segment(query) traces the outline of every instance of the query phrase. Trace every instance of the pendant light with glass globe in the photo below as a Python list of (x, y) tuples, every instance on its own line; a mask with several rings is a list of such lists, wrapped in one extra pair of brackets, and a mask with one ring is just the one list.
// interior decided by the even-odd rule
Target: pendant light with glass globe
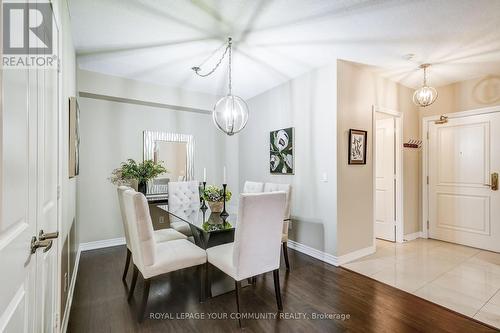
[[(212, 112), (212, 117), (215, 125), (226, 134), (230, 136), (240, 132), (247, 124), (249, 112), (248, 108), (245, 102), (241, 97), (232, 94), (232, 39), (230, 36), (227, 42), (217, 49), (214, 53), (226, 45), (225, 50), (216, 65), (208, 72), (204, 74), (200, 73), (201, 69), (201, 65), (192, 67), (192, 70), (199, 76), (206, 77), (214, 73), (221, 64), (224, 58), (228, 55), (228, 94), (217, 101)], [(207, 58), (202, 64), (206, 62)]]
[(426, 107), (434, 103), (437, 98), (438, 94), (436, 89), (432, 87), (427, 85), (427, 81), (426, 72), (427, 68), (431, 66), (431, 65), (427, 63), (419, 66), (419, 68), (423, 69), (424, 74), (422, 87), (421, 87), (414, 92), (413, 98), (413, 102), (417, 105), (421, 107)]

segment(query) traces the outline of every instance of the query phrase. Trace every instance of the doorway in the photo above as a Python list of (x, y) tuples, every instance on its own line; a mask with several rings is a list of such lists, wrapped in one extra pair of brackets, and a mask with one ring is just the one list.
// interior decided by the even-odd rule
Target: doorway
[(402, 156), (401, 152), (402, 142), (402, 114), (396, 111), (374, 106), (373, 109), (373, 151), (374, 161), (373, 165), (374, 183), (374, 238), (395, 242), (403, 242), (402, 185)]
[(423, 226), (424, 236), (432, 238), (497, 252), (500, 252), (500, 192), (498, 186), (498, 175), (500, 171), (500, 107), (450, 114), (449, 117), (424, 117), (424, 129), (427, 133), (427, 141), (424, 145), (424, 189), (424, 221)]

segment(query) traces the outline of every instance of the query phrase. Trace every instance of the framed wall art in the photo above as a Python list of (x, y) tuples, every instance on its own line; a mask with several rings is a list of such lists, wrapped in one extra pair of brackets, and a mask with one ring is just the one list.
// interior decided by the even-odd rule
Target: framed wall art
[(355, 164), (353, 165), (359, 164), (363, 165), (366, 164), (367, 140), (367, 131), (362, 130), (350, 129), (349, 132), (349, 137), (348, 160), (348, 164)]
[(294, 174), (294, 127), (276, 130), (270, 132), (270, 174)]

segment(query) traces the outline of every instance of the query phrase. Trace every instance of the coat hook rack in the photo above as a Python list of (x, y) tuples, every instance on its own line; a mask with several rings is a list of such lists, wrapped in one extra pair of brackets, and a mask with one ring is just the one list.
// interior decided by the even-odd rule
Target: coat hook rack
[(420, 149), (422, 145), (422, 140), (418, 139), (409, 139), (408, 142), (404, 143), (403, 142), (403, 147), (406, 148), (416, 149)]

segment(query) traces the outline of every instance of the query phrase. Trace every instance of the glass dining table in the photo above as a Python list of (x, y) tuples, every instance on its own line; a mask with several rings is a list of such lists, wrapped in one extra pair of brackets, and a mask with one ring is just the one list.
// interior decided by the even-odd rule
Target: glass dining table
[(234, 241), (234, 233), (237, 221), (237, 207), (226, 207), (226, 211), (230, 214), (226, 217), (222, 217), (220, 212), (214, 213), (208, 208), (200, 208), (200, 204), (195, 203), (191, 204), (174, 206), (163, 204), (157, 205), (158, 208), (168, 213), (171, 225), (174, 221), (177, 225), (184, 223), (188, 225), (192, 233), (196, 245), (204, 249), (222, 244), (229, 243)]

